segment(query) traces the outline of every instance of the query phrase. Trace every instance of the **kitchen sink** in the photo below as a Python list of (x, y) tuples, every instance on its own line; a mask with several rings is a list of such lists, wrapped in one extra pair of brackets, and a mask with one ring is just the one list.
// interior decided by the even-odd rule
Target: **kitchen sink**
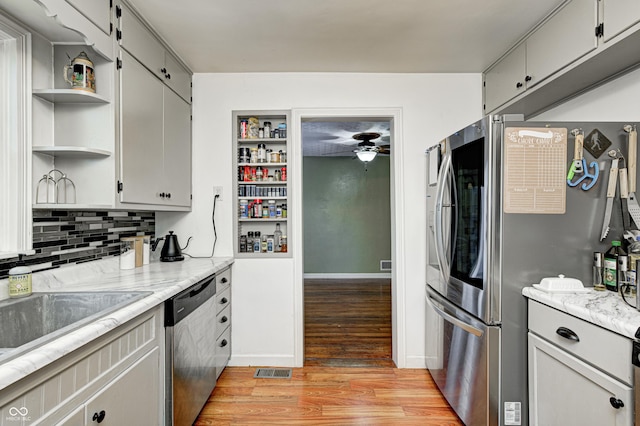
[(153, 292), (124, 292), (112, 291), (110, 292), (68, 292), (34, 293), (30, 296), (18, 299), (11, 299), (0, 301), (0, 322), (2, 329), (0, 336), (0, 362), (6, 361), (53, 340), (100, 318), (148, 295)]

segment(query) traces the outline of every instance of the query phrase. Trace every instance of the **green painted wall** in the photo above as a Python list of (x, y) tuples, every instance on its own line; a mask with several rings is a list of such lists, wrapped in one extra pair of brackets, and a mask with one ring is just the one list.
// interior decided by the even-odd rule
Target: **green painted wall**
[(303, 164), (304, 273), (380, 273), (380, 260), (391, 260), (390, 181), (390, 162), (388, 156), (379, 156), (369, 163), (366, 171), (363, 163), (350, 157), (304, 157)]

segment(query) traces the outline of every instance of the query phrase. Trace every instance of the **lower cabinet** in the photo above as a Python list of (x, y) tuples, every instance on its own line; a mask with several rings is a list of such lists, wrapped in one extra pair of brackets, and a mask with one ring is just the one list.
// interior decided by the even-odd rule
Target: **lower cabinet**
[(530, 424), (544, 426), (563, 425), (613, 425), (620, 426), (633, 425), (633, 392), (631, 374), (631, 340), (549, 307), (529, 301), (529, 329), (528, 338), (529, 410)]
[(219, 377), (229, 361), (231, 353), (231, 269), (227, 268), (218, 275), (216, 281), (216, 351), (216, 376)]
[(0, 424), (59, 425), (158, 425), (164, 423), (164, 342), (163, 309), (155, 308), (68, 355), (0, 392)]

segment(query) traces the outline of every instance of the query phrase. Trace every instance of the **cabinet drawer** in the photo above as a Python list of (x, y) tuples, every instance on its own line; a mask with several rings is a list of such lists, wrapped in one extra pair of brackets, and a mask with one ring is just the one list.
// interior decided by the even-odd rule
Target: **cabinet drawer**
[(230, 306), (226, 306), (222, 312), (219, 312), (216, 318), (216, 338), (220, 337), (220, 336), (229, 326), (231, 322), (231, 310)]
[(231, 270), (232, 269), (228, 268), (216, 274), (216, 293), (221, 293), (230, 285), (231, 281)]
[(230, 303), (230, 287), (229, 287), (221, 293), (220, 294), (216, 294), (216, 312), (217, 314), (223, 311)]
[[(632, 384), (632, 366), (630, 360), (632, 349), (632, 344), (631, 340), (615, 333), (542, 304), (529, 300), (528, 322), (529, 330), (593, 365), (603, 370), (628, 384)], [(573, 333), (579, 341), (564, 337), (557, 333)]]
[(230, 358), (231, 350), (231, 343), (230, 339), (231, 327), (228, 327), (223, 333), (216, 341), (216, 350), (215, 354), (216, 360), (216, 377), (219, 377), (222, 372), (226, 366)]

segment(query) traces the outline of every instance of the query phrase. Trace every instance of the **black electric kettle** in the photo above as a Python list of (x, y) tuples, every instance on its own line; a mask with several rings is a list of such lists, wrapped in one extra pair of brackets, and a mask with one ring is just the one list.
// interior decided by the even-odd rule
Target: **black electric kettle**
[(174, 234), (173, 231), (169, 231), (169, 234), (164, 237), (161, 237), (156, 240), (153, 245), (152, 249), (154, 252), (160, 240), (165, 240), (161, 251), (160, 261), (165, 262), (181, 261), (184, 260), (184, 256), (181, 253), (181, 249), (179, 245), (177, 235)]

